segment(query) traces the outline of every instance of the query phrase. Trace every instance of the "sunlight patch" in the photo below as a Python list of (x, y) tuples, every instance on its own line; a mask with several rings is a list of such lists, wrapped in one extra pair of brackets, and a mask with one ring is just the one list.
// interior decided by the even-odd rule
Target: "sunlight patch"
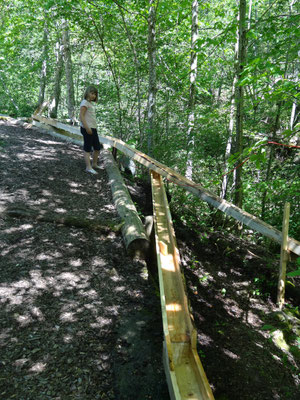
[(223, 352), (229, 357), (236, 360), (240, 359), (240, 356), (239, 356), (227, 349), (223, 349)]
[(96, 323), (92, 323), (89, 325), (93, 328), (102, 328), (104, 326), (109, 325), (112, 321), (112, 320), (107, 318), (101, 317), (97, 317), (96, 319)]
[(108, 314), (113, 315), (117, 316), (119, 313), (118, 311), (119, 307), (117, 306), (109, 306), (111, 307), (107, 307), (106, 310), (110, 313)]
[(14, 233), (21, 230), (22, 231), (28, 230), (33, 228), (33, 225), (31, 224), (24, 224), (17, 227), (12, 227), (7, 229), (3, 231), (3, 233), (7, 233), (9, 234)]
[(32, 372), (36, 372), (38, 373), (43, 372), (46, 368), (47, 364), (42, 362), (38, 362), (34, 364), (34, 365), (28, 370)]
[(23, 315), (20, 315), (16, 313), (15, 312), (14, 316), (16, 320), (20, 325), (22, 327), (24, 327), (28, 325), (33, 322), (33, 320), (31, 316), (27, 314)]
[(89, 194), (85, 191), (76, 189), (70, 189), (70, 193), (82, 195), (87, 195)]
[(25, 280), (21, 280), (16, 282), (12, 284), (12, 287), (17, 288), (25, 288), (25, 289), (30, 287), (31, 286), (29, 281), (24, 279)]
[(39, 308), (40, 307), (33, 306), (35, 307), (32, 307), (30, 311), (31, 311), (32, 315), (38, 319), (40, 321), (44, 321), (45, 319), (45, 318), (42, 312)]
[(78, 276), (70, 272), (62, 272), (58, 277), (58, 279), (66, 281), (68, 281), (68, 283), (72, 283), (72, 284), (77, 282), (81, 279)]
[(244, 319), (246, 322), (251, 324), (257, 328), (259, 328), (262, 324), (263, 323), (261, 319), (254, 313), (253, 313), (250, 309), (246, 315), (245, 315)]
[(225, 309), (229, 315), (235, 318), (239, 318), (242, 317), (243, 313), (243, 311), (234, 300), (229, 299), (225, 299), (224, 302), (225, 303), (224, 306)]
[(65, 213), (68, 211), (64, 208), (56, 208), (54, 211), (58, 213), (62, 213), (60, 214)]
[(63, 339), (64, 343), (69, 343), (73, 340), (73, 336), (69, 334), (67, 334), (63, 336)]
[(52, 194), (49, 190), (43, 189), (42, 191), (42, 195), (48, 197), (46, 196), (51, 197), (52, 195)]
[(42, 276), (40, 272), (41, 271), (34, 270), (29, 272), (32, 279), (34, 286), (40, 289), (46, 289), (47, 287), (47, 282)]
[(97, 292), (93, 289), (92, 289), (88, 291), (86, 291), (80, 290), (79, 292), (81, 296), (87, 297), (92, 300), (97, 298), (98, 296)]
[(54, 258), (58, 258), (62, 257), (62, 254), (57, 251), (55, 252), (51, 255), (46, 254), (44, 253), (40, 253), (40, 254), (36, 256), (36, 259), (40, 261), (47, 260), (53, 260)]
[(16, 367), (20, 367), (19, 368), (24, 366), (29, 360), (28, 358), (23, 358), (15, 360), (14, 364)]
[(61, 314), (60, 319), (63, 322), (73, 322), (77, 321), (77, 318), (75, 317), (73, 312), (65, 312)]
[(127, 289), (126, 288), (125, 286), (120, 286), (114, 289), (116, 292), (123, 292)]
[(97, 257), (94, 257), (92, 261), (92, 266), (95, 267), (101, 267), (105, 266), (106, 262), (104, 260)]
[(78, 267), (82, 266), (83, 263), (81, 259), (77, 259), (75, 260), (71, 260), (70, 263), (71, 266)]
[(209, 336), (201, 332), (202, 333), (198, 333), (198, 340), (200, 344), (205, 346), (209, 345), (214, 342), (213, 341)]
[(74, 182), (69, 182), (69, 186), (74, 188), (78, 188), (79, 187), (83, 185), (78, 184), (80, 183)]

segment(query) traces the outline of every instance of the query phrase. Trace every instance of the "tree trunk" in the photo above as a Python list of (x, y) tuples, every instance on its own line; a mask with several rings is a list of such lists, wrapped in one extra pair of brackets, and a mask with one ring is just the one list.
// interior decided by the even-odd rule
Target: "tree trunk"
[(149, 4), (148, 29), (148, 50), (149, 72), (148, 102), (147, 109), (147, 120), (148, 124), (147, 135), (147, 143), (148, 155), (152, 156), (153, 150), (153, 140), (155, 129), (156, 107), (156, 94), (157, 90), (156, 83), (156, 17), (155, 0), (149, 0)]
[(300, 111), (297, 105), (297, 103), (298, 102), (294, 101), (292, 107), (290, 121), (290, 129), (293, 130), (295, 125), (296, 125), (297, 121), (298, 120)]
[(230, 114), (227, 143), (225, 153), (225, 163), (224, 174), (222, 182), (221, 192), (220, 196), (223, 200), (224, 199), (226, 198), (228, 183), (228, 172), (229, 170), (227, 162), (232, 150), (232, 142), (234, 127), (234, 122), (235, 100), (235, 90), (237, 78), (235, 74), (232, 86), (232, 94), (231, 99)]
[(50, 105), (49, 108), (49, 116), (52, 118), (56, 119), (57, 117), (57, 113), (61, 92), (61, 80), (63, 69), (63, 48), (59, 40), (56, 44), (56, 64), (55, 79), (54, 83), (53, 100)]
[[(276, 133), (279, 128), (280, 117), (281, 111), (282, 102), (277, 103), (277, 109), (275, 121), (273, 128), (272, 135), (272, 140), (275, 141), (276, 139)], [(265, 182), (268, 183), (271, 177), (272, 168), (272, 164), (274, 156), (274, 146), (271, 146), (269, 156), (266, 174), (265, 178)], [(262, 198), (262, 204), (261, 217), (263, 221), (265, 218), (266, 208), (266, 204), (267, 192), (268, 192), (267, 188), (266, 188), (263, 193)]]
[(112, 74), (113, 80), (116, 88), (118, 101), (118, 111), (119, 129), (118, 128), (120, 140), (121, 139), (123, 139), (123, 121), (122, 114), (121, 97), (121, 93), (119, 81), (109, 53), (106, 48), (104, 41), (104, 35), (102, 30), (100, 30), (94, 20), (92, 18), (92, 21), (96, 30), (98, 36), (100, 40), (100, 43), (108, 64), (108, 66)]
[(195, 101), (196, 89), (197, 67), (197, 58), (196, 45), (198, 38), (198, 0), (193, 0), (192, 5), (192, 16), (191, 39), (191, 46), (190, 69), (190, 88), (189, 92), (188, 117), (187, 147), (187, 154), (186, 177), (192, 180), (193, 172), (193, 164), (194, 142), (194, 134), (195, 112)]
[[(279, 130), (280, 126), (280, 122), (281, 110), (283, 103), (283, 101), (279, 101), (277, 104), (277, 110), (274, 124), (272, 132), (272, 140), (276, 142), (277, 131)], [(274, 156), (274, 147), (272, 146), (270, 150), (268, 164), (266, 174), (265, 182), (268, 182), (271, 178), (272, 180), (272, 164)], [(261, 218), (263, 219), (265, 218), (266, 208), (267, 188), (266, 188), (263, 193), (262, 198), (262, 205)], [(289, 41), (285, 60), (284, 79), (288, 78), (287, 77), (287, 74), (289, 62), (290, 41)], [(290, 5), (290, 14), (292, 11), (292, 7), (294, 3), (294, 0), (292, 0), (291, 4)]]
[(38, 109), (43, 104), (45, 96), (45, 92), (47, 75), (48, 54), (48, 28), (46, 18), (48, 17), (45, 15), (44, 31), (43, 36), (43, 47), (42, 60), (42, 64), (40, 76), (40, 82), (39, 95), (37, 107)]
[[(240, 0), (239, 13), (238, 22), (239, 20), (238, 29), (239, 33), (238, 36), (238, 49), (237, 72), (237, 82), (235, 94), (236, 104), (236, 130), (235, 151), (242, 155), (243, 147), (243, 128), (244, 106), (244, 89), (240, 82), (246, 60), (246, 25), (245, 27), (246, 19), (246, 0)], [(239, 166), (236, 170), (235, 179), (235, 183), (234, 204), (241, 208), (243, 199), (242, 178), (242, 166)], [(237, 164), (240, 162), (239, 160)]]
[(67, 100), (68, 116), (72, 123), (74, 123), (75, 103), (74, 90), (73, 75), (72, 64), (71, 51), (69, 33), (68, 21), (63, 21), (62, 26), (62, 36), (63, 50), (65, 69), (66, 78), (67, 92)]
[(140, 71), (140, 64), (138, 60), (138, 57), (137, 52), (133, 43), (132, 36), (128, 28), (124, 15), (122, 8), (118, 3), (117, 5), (120, 11), (122, 19), (126, 32), (127, 36), (133, 55), (133, 59), (135, 67), (136, 74), (137, 96), (137, 103), (138, 101), (137, 109), (138, 127), (140, 138), (140, 142), (142, 142), (143, 136), (141, 120), (141, 99), (140, 88), (141, 84)]

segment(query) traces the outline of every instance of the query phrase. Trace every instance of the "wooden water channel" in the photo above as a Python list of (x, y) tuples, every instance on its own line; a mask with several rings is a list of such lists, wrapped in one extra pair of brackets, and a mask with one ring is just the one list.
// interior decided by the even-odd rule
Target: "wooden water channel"
[[(171, 400), (213, 400), (214, 398), (196, 349), (197, 341), (197, 333), (192, 321), (192, 317), (189, 310), (184, 281), (182, 277), (178, 250), (170, 212), (163, 182), (163, 177), (181, 186), (206, 202), (242, 223), (274, 240), (280, 244), (282, 240), (282, 233), (259, 219), (207, 191), (201, 186), (187, 179), (173, 170), (115, 138), (99, 135), (100, 142), (110, 147), (116, 148), (132, 159), (136, 160), (148, 168), (151, 174), (156, 253), (157, 255), (164, 339), (163, 348), (163, 360)], [(78, 128), (63, 124), (55, 120), (48, 119), (35, 114), (33, 120), (35, 125), (45, 124), (55, 129), (70, 140), (79, 144), (82, 137)], [(287, 249), (300, 256), (300, 242), (292, 238), (287, 238)]]
[(157, 255), (163, 328), (164, 333), (163, 356), (164, 366), (169, 388), (170, 395), (172, 399), (213, 399), (213, 395), (204, 371), (196, 349), (197, 341), (197, 332), (192, 322), (188, 306), (188, 301), (181, 273), (179, 254), (167, 199), (162, 178), (158, 173), (152, 171), (151, 176), (156, 248)]

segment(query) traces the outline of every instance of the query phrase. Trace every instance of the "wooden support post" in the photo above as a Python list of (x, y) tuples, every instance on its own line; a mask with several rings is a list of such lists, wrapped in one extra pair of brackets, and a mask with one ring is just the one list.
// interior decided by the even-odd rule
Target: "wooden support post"
[(277, 303), (280, 309), (282, 309), (284, 302), (285, 291), (286, 271), (286, 267), (288, 256), (288, 249), (287, 245), (288, 235), (289, 222), (290, 210), (290, 203), (285, 203), (283, 219), (282, 236), (281, 250), (280, 263), (279, 278), (278, 282)]

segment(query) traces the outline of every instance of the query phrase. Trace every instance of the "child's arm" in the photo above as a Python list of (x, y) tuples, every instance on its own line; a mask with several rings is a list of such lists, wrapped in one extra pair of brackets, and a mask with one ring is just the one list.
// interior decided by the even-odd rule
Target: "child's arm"
[(87, 107), (83, 106), (81, 106), (80, 109), (80, 114), (79, 116), (82, 123), (84, 127), (88, 134), (92, 135), (92, 131), (88, 125), (86, 121), (85, 115), (87, 111)]

